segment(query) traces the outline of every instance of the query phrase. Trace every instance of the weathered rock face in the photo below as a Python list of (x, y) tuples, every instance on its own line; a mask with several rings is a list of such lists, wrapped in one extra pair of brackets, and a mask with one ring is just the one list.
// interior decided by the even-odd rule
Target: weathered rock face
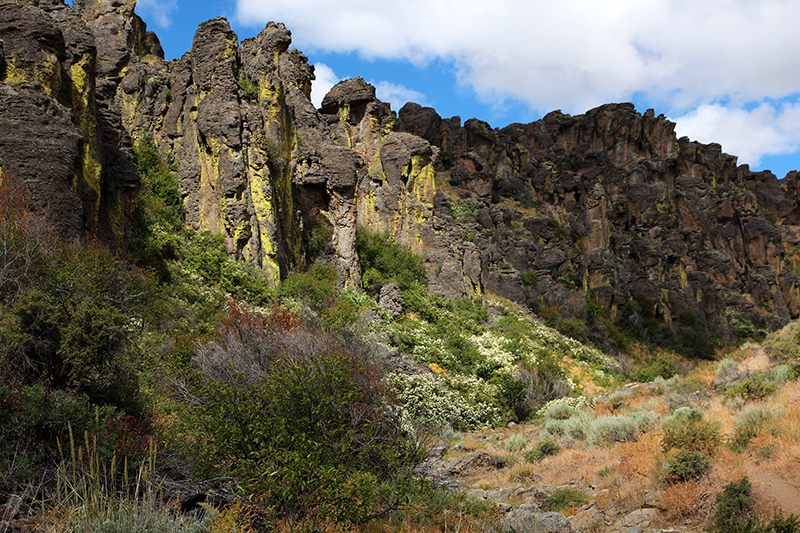
[[(718, 144), (705, 145), (674, 137), (674, 125), (651, 110), (641, 116), (630, 104), (606, 105), (574, 118), (556, 111), (536, 122), (493, 130), (480, 121), (470, 120), (462, 128), (410, 103), (400, 111), (400, 129), (418, 132), (450, 153), (450, 166), (440, 175), (463, 203), (474, 207), (463, 220), (470, 238), (480, 251), (480, 286), (519, 302), (563, 305), (572, 293), (591, 297), (616, 310), (632, 299), (652, 304), (654, 313), (667, 322), (689, 314), (712, 327), (712, 332), (731, 337), (730, 313), (753, 317), (755, 301), (772, 311), (767, 318), (775, 325), (798, 313), (797, 278), (786, 265), (780, 223), (793, 224), (797, 216), (796, 175), (779, 182), (771, 173), (753, 173), (745, 166), (737, 167), (735, 158), (722, 153)], [(524, 273), (534, 273), (538, 283), (522, 283)]]
[(176, 167), (190, 227), (223, 235), (231, 255), (256, 264), (275, 280), (316, 260), (333, 264), (345, 284), (360, 283), (355, 237), (358, 226), (385, 232), (425, 257), (430, 288), (451, 298), (490, 292), (530, 306), (582, 307), (592, 298), (617, 315), (633, 300), (663, 322), (698, 320), (726, 339), (736, 335), (738, 317), (765, 320), (774, 327), (800, 311), (794, 264), (799, 257), (800, 189), (797, 172), (780, 181), (768, 173), (754, 173), (715, 146), (675, 138), (674, 125), (650, 110), (642, 116), (629, 104), (606, 105), (574, 117), (555, 112), (531, 124), (494, 129), (480, 120), (443, 119), (432, 109), (409, 103), (396, 115), (361, 77), (338, 83), (316, 110), (309, 99), (314, 70), (300, 52), (290, 49), (291, 33), (281, 24), (269, 23), (257, 37), (240, 42), (224, 18), (201, 23), (190, 50), (179, 60), (165, 62), (157, 39), (133, 12), (133, 0), (76, 0), (74, 11), (59, 0), (0, 0), (0, 167), (25, 179), (64, 234), (78, 238), (93, 234), (124, 248), (131, 202), (139, 181), (130, 159), (132, 139), (153, 138), (165, 158)]
[(0, 5), (0, 38), (3, 42), (4, 66), (0, 65), (0, 168), (27, 182), (36, 201), (65, 237), (81, 240), (88, 236), (98, 236), (118, 248), (125, 248), (133, 200), (139, 179), (130, 157), (130, 140), (117, 115), (102, 98), (97, 88), (103, 82), (96, 71), (97, 50), (94, 36), (78, 13), (58, 0), (4, 1)]

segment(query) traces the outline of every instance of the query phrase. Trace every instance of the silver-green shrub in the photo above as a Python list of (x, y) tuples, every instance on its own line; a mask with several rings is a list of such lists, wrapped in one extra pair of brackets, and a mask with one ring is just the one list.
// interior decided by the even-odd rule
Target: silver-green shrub
[(632, 416), (602, 416), (593, 420), (590, 425), (587, 441), (590, 445), (600, 447), (610, 445), (617, 442), (635, 440), (637, 436), (653, 424), (656, 418), (655, 413), (637, 413)]

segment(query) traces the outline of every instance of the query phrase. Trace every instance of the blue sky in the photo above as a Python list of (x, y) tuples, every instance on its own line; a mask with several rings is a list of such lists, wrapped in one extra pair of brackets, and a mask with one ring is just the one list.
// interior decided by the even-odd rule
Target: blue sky
[(293, 34), (293, 46), (304, 52), (317, 69), (312, 98), (318, 103), (335, 81), (360, 75), (377, 87), (378, 96), (397, 110), (408, 100), (433, 107), (444, 117), (478, 118), (498, 128), (514, 122), (531, 122), (556, 109), (575, 115), (607, 102), (633, 102), (641, 113), (650, 108), (676, 122), (676, 132), (702, 142), (716, 142), (754, 170), (770, 169), (781, 179), (789, 170), (800, 169), (800, 55), (797, 51), (796, 23), (800, 18), (800, 0), (504, 0), (405, 0), (396, 3), (371, 0), (295, 0), (287, 1), (245, 0), (139, 0), (136, 10), (160, 37), (168, 59), (179, 57), (189, 49), (198, 24), (217, 15), (227, 17), (240, 39), (255, 36), (269, 20), (284, 22)]

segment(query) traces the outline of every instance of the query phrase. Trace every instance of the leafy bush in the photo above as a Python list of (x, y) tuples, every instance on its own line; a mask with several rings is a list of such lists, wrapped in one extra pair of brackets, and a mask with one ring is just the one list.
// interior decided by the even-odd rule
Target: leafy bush
[(792, 321), (780, 330), (773, 333), (765, 340), (763, 344), (771, 358), (787, 361), (800, 359), (800, 321)]
[(328, 246), (333, 232), (331, 224), (320, 214), (313, 218), (304, 219), (303, 230), (303, 240), (306, 252), (306, 258), (308, 262), (312, 262), (326, 251), (326, 246)]
[(720, 423), (704, 420), (702, 410), (692, 407), (682, 407), (675, 410), (672, 415), (666, 418), (662, 424), (663, 433), (662, 440), (662, 450), (666, 452), (672, 449), (697, 452), (707, 455), (712, 455), (721, 442), (721, 428)]
[(134, 145), (134, 160), (141, 178), (141, 185), (137, 195), (133, 217), (131, 235), (131, 255), (138, 264), (154, 269), (162, 280), (168, 281), (169, 277), (166, 261), (176, 259), (182, 244), (178, 236), (182, 232), (184, 209), (177, 178), (170, 171), (151, 138), (146, 138)]
[(392, 241), (387, 234), (373, 233), (361, 228), (357, 234), (356, 245), (361, 265), (363, 286), (371, 292), (376, 292), (384, 283), (395, 282), (404, 291), (411, 288), (415, 285), (426, 285), (425, 270), (422, 258), (415, 254), (407, 247)]
[(530, 271), (523, 272), (520, 276), (524, 286), (527, 288), (531, 288), (535, 289), (538, 285), (539, 281), (537, 272), (532, 270), (528, 270)]
[(253, 83), (244, 71), (241, 71), (238, 79), (238, 85), (241, 97), (248, 102), (256, 102), (258, 99), (259, 89), (257, 85)]
[(561, 450), (561, 446), (553, 440), (549, 439), (546, 439), (539, 442), (535, 448), (525, 453), (525, 460), (531, 463), (539, 462), (546, 457), (558, 454)]
[(726, 378), (734, 376), (738, 373), (738, 369), (739, 365), (735, 360), (726, 357), (719, 362), (717, 366), (716, 373), (717, 378)]
[(255, 304), (267, 304), (273, 299), (274, 293), (270, 280), (260, 269), (243, 261), (229, 260), (222, 264), (220, 271), (220, 286), (225, 292), (238, 299), (242, 299)]
[(574, 415), (567, 419), (546, 419), (545, 424), (545, 431), (551, 435), (558, 436), (562, 436), (577, 440), (585, 440), (589, 433), (592, 418), (590, 413), (583, 411), (577, 411)]
[(17, 366), (28, 381), (47, 379), (51, 387), (62, 388), (69, 386), (78, 387), (97, 402), (112, 404), (130, 412), (138, 412), (138, 385), (134, 371), (138, 355), (131, 347), (137, 329), (131, 325), (150, 319), (150, 309), (144, 305), (144, 297), (154, 291), (153, 280), (143, 272), (129, 267), (101, 245), (91, 244), (85, 247), (74, 245), (61, 245), (43, 262), (38, 287), (20, 294), (10, 311), (15, 320), (9, 334), (14, 340), (7, 354), (6, 362)]
[(280, 297), (290, 297), (304, 302), (316, 311), (333, 304), (335, 299), (339, 295), (336, 286), (336, 280), (339, 276), (331, 265), (315, 264), (305, 273), (298, 272), (291, 275), (280, 286), (279, 293)]
[(564, 398), (559, 400), (555, 400), (550, 402), (540, 409), (539, 413), (547, 420), (566, 420), (572, 417), (579, 412), (581, 406), (575, 405), (574, 398)]
[(639, 382), (650, 382), (660, 377), (666, 380), (679, 373), (680, 367), (677, 360), (674, 355), (661, 351), (654, 360), (639, 368), (634, 374), (633, 379)]
[(544, 508), (550, 511), (560, 512), (572, 508), (577, 508), (587, 503), (588, 497), (581, 490), (571, 487), (561, 487), (554, 490), (547, 498), (544, 504)]
[(731, 385), (725, 389), (724, 396), (728, 399), (741, 398), (746, 401), (759, 400), (763, 399), (775, 392), (777, 388), (774, 384), (767, 381), (762, 377), (749, 377)]
[(800, 521), (797, 516), (793, 515), (786, 517), (779, 513), (775, 514), (770, 521), (765, 523), (757, 514), (752, 496), (752, 486), (747, 477), (743, 477), (739, 481), (728, 484), (721, 491), (716, 494), (716, 508), (712, 522), (709, 528), (709, 533), (795, 533), (800, 532)]
[(396, 374), (391, 379), (399, 391), (399, 399), (405, 415), (410, 423), (432, 430), (449, 426), (459, 430), (475, 429), (494, 425), (500, 421), (500, 411), (495, 400), (497, 391), (495, 386), (488, 384), (476, 377), (450, 374), (437, 375), (423, 374), (409, 376)]
[(681, 483), (699, 478), (706, 474), (711, 468), (711, 464), (709, 459), (706, 455), (690, 450), (681, 450), (678, 454), (668, 459), (668, 465), (664, 477), (665, 482), (670, 484)]
[(230, 260), (225, 249), (223, 236), (206, 231), (202, 231), (192, 236), (185, 251), (186, 255), (183, 263), (186, 268), (202, 277), (208, 283), (215, 284), (221, 281), (223, 266)]
[[(199, 352), (197, 362), (203, 379), (190, 395), (194, 408), (187, 418), (187, 434), (195, 435), (190, 441), (200, 472), (233, 476), (246, 494), (261, 494), (264, 508), (274, 506), (283, 516), (295, 519), (314, 514), (333, 517), (336, 521), (360, 523), (398, 508), (421, 485), (410, 469), (421, 459), (415, 441), (402, 429), (396, 408), (392, 406), (380, 376), (372, 366), (355, 353), (343, 349), (325, 335), (299, 322), (295, 316), (280, 313), (271, 317), (268, 328), (261, 327), (260, 319), (243, 310), (241, 315), (219, 329), (213, 347)], [(258, 353), (232, 370), (227, 362), (236, 360), (237, 351), (255, 349)]]

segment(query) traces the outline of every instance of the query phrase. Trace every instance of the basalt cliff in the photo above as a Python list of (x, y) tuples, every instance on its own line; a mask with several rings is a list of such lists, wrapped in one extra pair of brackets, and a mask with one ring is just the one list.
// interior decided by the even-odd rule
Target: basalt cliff
[(258, 36), (240, 41), (223, 17), (200, 24), (190, 50), (178, 60), (165, 61), (157, 38), (134, 12), (134, 0), (76, 0), (74, 9), (57, 0), (0, 0), (0, 169), (27, 182), (37, 204), (64, 236), (77, 240), (96, 237), (125, 253), (139, 182), (131, 151), (135, 142), (151, 138), (177, 175), (186, 211), (185, 225), (223, 235), (230, 255), (259, 266), (274, 282), (316, 261), (333, 264), (345, 286), (361, 282), (355, 235), (359, 228), (385, 232), (425, 258), (429, 288), (450, 298), (491, 293), (530, 306), (573, 310), (594, 301), (616, 314), (632, 301), (665, 323), (699, 321), (713, 334), (732, 341), (744, 324), (760, 322), (776, 328), (800, 312), (797, 274), (800, 181), (794, 172), (780, 181), (769, 172), (752, 172), (716, 146), (675, 138), (674, 124), (650, 110), (641, 115), (631, 104), (608, 104), (574, 117), (555, 111), (538, 121), (495, 129), (477, 119), (442, 118), (432, 109), (409, 103), (397, 112), (376, 98), (375, 89), (360, 78), (343, 81), (331, 90), (318, 110), (309, 100), (314, 71), (304, 54), (291, 48), (291, 32), (281, 24), (269, 23)]

